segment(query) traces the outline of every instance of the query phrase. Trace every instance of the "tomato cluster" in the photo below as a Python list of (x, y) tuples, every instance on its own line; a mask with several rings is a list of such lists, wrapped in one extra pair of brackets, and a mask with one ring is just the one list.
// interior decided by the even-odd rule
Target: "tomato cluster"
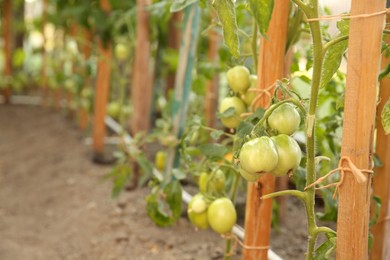
[(219, 113), (222, 114), (228, 110), (228, 109), (233, 108), (235, 112), (227, 116), (221, 117), (221, 121), (224, 126), (228, 128), (235, 128), (239, 125), (242, 120), (241, 114), (247, 112), (247, 106), (250, 106), (254, 99), (257, 93), (252, 90), (256, 88), (257, 76), (255, 75), (251, 75), (248, 69), (244, 66), (238, 65), (228, 70), (226, 76), (229, 85), (231, 89), (236, 95), (229, 97), (225, 97), (220, 104), (219, 109)]
[(190, 202), (187, 211), (190, 222), (199, 229), (206, 229), (210, 227), (211, 229), (220, 234), (224, 234), (230, 231), (236, 222), (237, 216), (233, 202), (229, 198), (223, 197), (214, 197), (213, 195), (223, 194), (225, 183), (225, 175), (219, 168), (211, 174), (204, 172), (200, 174), (198, 183), (200, 192), (193, 197)]
[(298, 130), (301, 119), (300, 114), (294, 106), (288, 103), (283, 103), (275, 107), (277, 105), (274, 105), (269, 108), (272, 112), (267, 119), (267, 123), (271, 133), (275, 133), (277, 135), (269, 137), (265, 135), (260, 137), (257, 137), (244, 143), (239, 154), (240, 166), (241, 167), (240, 172), (241, 176), (248, 181), (256, 181), (260, 174), (266, 173), (270, 173), (276, 176), (282, 176), (293, 173), (298, 167), (301, 161), (302, 153), (298, 144), (290, 135), (294, 134)]

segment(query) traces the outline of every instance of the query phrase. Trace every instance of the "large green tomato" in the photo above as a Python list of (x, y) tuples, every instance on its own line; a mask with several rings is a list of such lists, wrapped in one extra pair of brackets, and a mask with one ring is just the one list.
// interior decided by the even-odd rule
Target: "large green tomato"
[(248, 69), (244, 66), (239, 65), (232, 68), (228, 70), (226, 75), (229, 86), (231, 87), (233, 91), (238, 92), (243, 94), (249, 87), (251, 83), (250, 80), (250, 73)]
[(250, 79), (251, 83), (250, 87), (246, 92), (244, 95), (243, 99), (246, 105), (249, 106), (251, 105), (257, 94), (257, 92), (253, 91), (249, 91), (251, 90), (255, 90), (257, 87), (257, 75), (250, 75)]
[(188, 206), (188, 210), (187, 211), (190, 222), (198, 228), (201, 229), (207, 229), (209, 226), (207, 210), (207, 204), (202, 194), (198, 193), (191, 200)]
[(301, 119), (299, 114), (295, 107), (288, 103), (284, 103), (274, 110), (268, 119), (268, 124), (270, 127), (278, 132), (278, 134), (282, 134), (291, 135), (298, 129)]
[(236, 97), (227, 97), (222, 100), (222, 101), (220, 105), (219, 112), (222, 113), (229, 109), (230, 108), (234, 108), (235, 110), (234, 115), (230, 117), (222, 118), (221, 119), (223, 125), (228, 128), (236, 128), (242, 120), (240, 116), (241, 114), (246, 112), (246, 108), (244, 103), (240, 98)]
[(266, 136), (258, 137), (247, 142), (242, 146), (239, 157), (240, 161), (241, 168), (247, 172), (251, 174), (259, 173), (263, 173), (272, 171), (276, 166), (278, 162), (278, 157), (276, 149), (273, 143), (270, 138)]
[(230, 231), (233, 227), (236, 222), (237, 218), (237, 214), (234, 206), (231, 200), (227, 198), (219, 198), (212, 202), (209, 206), (207, 212), (207, 216), (210, 227), (216, 232), (220, 234), (224, 234)]
[(240, 174), (246, 181), (250, 182), (254, 182), (258, 179), (260, 175), (256, 173), (250, 173), (241, 168), (240, 170)]
[(300, 163), (302, 155), (301, 149), (296, 141), (292, 137), (282, 134), (277, 136), (271, 137), (271, 138), (275, 145), (278, 155), (278, 163), (276, 167), (270, 172), (276, 176), (283, 176), (290, 173), (294, 172), (298, 167)]

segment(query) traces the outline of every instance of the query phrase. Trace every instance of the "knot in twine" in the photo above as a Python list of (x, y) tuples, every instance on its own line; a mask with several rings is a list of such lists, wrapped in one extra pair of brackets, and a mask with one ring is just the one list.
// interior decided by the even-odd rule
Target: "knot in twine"
[(235, 255), (236, 249), (237, 251), (237, 246), (240, 245), (243, 249), (248, 250), (268, 250), (269, 248), (269, 246), (249, 246), (245, 244), (235, 235), (231, 233), (227, 233), (227, 234), (220, 235), (223, 236), (221, 237), (228, 240), (229, 239), (234, 241), (234, 243), (231, 251), (225, 254), (225, 256), (231, 256)]
[[(333, 195), (333, 199), (335, 199), (338, 192), (338, 188), (343, 184), (344, 178), (346, 172), (351, 172), (358, 183), (363, 183), (367, 181), (367, 177), (362, 173), (371, 174), (374, 172), (372, 170), (364, 169), (358, 169), (351, 160), (348, 156), (342, 156), (339, 162), (338, 167), (332, 170), (328, 173), (311, 184), (307, 186), (304, 190), (306, 190), (316, 185), (321, 183), (325, 180), (331, 175), (338, 171), (340, 172), (340, 178), (339, 182), (333, 183), (317, 188), (316, 187), (317, 190), (322, 189), (328, 188), (329, 187), (334, 186), (336, 187)], [(347, 164), (347, 167), (342, 165)]]
[[(260, 100), (263, 95), (265, 95), (271, 99), (272, 97), (272, 92), (271, 94), (272, 89), (276, 86), (276, 81), (275, 83), (271, 85), (266, 88), (253, 88), (248, 90), (248, 92), (256, 92), (258, 93), (253, 100), (250, 105), (250, 108), (252, 108), (252, 111), (255, 111), (255, 107), (256, 103)], [(248, 113), (243, 113), (242, 112), (241, 117), (246, 117), (254, 113), (252, 112), (246, 112)]]
[(340, 14), (325, 16), (321, 16), (317, 18), (314, 18), (306, 19), (307, 22), (311, 22), (329, 20), (350, 19), (367, 18), (390, 13), (390, 8), (388, 8), (381, 11), (376, 12), (367, 14), (359, 14), (355, 15), (345, 14)]

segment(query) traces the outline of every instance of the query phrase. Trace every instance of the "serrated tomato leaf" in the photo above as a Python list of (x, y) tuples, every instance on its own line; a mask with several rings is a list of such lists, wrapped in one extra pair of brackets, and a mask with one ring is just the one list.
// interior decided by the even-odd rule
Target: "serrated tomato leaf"
[(212, 144), (203, 144), (199, 146), (199, 148), (203, 155), (207, 157), (208, 159), (213, 160), (219, 160), (224, 158), (224, 156), (228, 151), (228, 149), (223, 145), (215, 143), (210, 143)]
[(234, 3), (232, 0), (214, 0), (210, 2), (215, 9), (216, 9), (219, 19), (222, 25), (223, 34), (225, 43), (234, 57), (238, 59), (239, 53), (239, 44), (238, 29), (236, 15), (236, 11)]
[(259, 29), (260, 33), (265, 37), (268, 30), (268, 29), (272, 15), (274, 4), (274, 0), (250, 0), (248, 1), (250, 9), (255, 19)]
[(345, 52), (348, 46), (348, 42), (349, 41), (345, 40), (331, 46), (326, 52), (324, 58), (323, 64), (323, 68), (321, 74), (321, 81), (320, 88), (322, 88), (326, 86), (332, 78), (333, 76), (337, 71), (340, 66), (342, 59), (343, 55)]

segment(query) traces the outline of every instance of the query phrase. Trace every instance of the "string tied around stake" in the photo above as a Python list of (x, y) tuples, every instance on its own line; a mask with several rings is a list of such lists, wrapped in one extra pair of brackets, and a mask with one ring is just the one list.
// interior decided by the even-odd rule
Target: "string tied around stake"
[[(330, 176), (336, 172), (340, 172), (340, 178), (339, 182), (333, 183), (316, 188), (317, 190), (322, 189), (328, 188), (334, 186), (336, 187), (333, 195), (333, 199), (335, 199), (337, 195), (338, 191), (338, 188), (343, 184), (344, 178), (346, 172), (351, 172), (358, 183), (363, 183), (367, 181), (367, 177), (364, 173), (368, 174), (372, 174), (373, 172), (372, 170), (364, 169), (358, 169), (354, 164), (351, 159), (347, 156), (342, 156), (339, 162), (338, 167), (332, 170), (322, 177), (318, 178), (317, 181), (314, 182), (306, 187), (305, 186), (305, 190), (314, 187), (318, 184), (322, 183), (324, 181)], [(348, 165), (346, 166), (342, 166), (346, 164)]]
[(390, 13), (390, 8), (387, 8), (387, 9), (380, 11), (367, 14), (359, 14), (355, 15), (345, 14), (341, 14), (325, 16), (321, 16), (317, 18), (314, 18), (306, 19), (307, 22), (323, 21), (328, 20), (333, 20), (348, 19), (352, 19), (367, 18), (376, 16), (383, 15)]
[(234, 241), (234, 243), (230, 252), (226, 253), (225, 256), (233, 256), (237, 250), (238, 245), (240, 245), (243, 249), (248, 250), (267, 250), (271, 247), (267, 246), (249, 246), (245, 244), (235, 235), (232, 233), (229, 233), (221, 235), (223, 239), (230, 239)]

